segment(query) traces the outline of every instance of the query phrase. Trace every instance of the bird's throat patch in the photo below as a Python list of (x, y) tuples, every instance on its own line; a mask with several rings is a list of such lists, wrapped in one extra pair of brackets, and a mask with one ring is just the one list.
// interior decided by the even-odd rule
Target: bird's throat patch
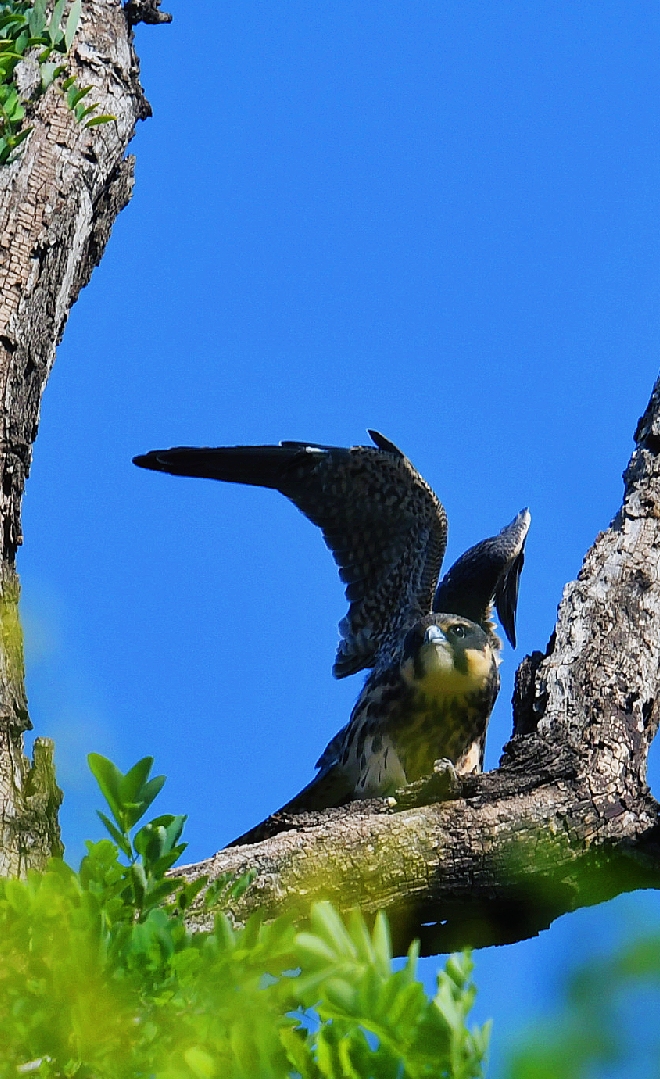
[(413, 679), (406, 681), (412, 681), (415, 689), (429, 699), (443, 702), (452, 698), (462, 698), (470, 696), (483, 690), (492, 676), (493, 658), (490, 648), (480, 649), (466, 649), (463, 654), (465, 661), (462, 671), (454, 662), (451, 651), (428, 646), (421, 663), (416, 663)]

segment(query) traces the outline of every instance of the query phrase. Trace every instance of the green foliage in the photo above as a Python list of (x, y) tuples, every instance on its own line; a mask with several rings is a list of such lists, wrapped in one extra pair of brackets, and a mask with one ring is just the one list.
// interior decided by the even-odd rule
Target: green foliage
[(205, 882), (165, 875), (186, 847), (180, 840), (185, 817), (162, 815), (135, 830), (163, 785), (164, 777), (149, 778), (154, 760), (145, 757), (124, 775), (104, 757), (92, 754), (89, 762), (110, 810), (99, 815), (112, 838), (89, 844), (78, 873), (55, 859), (44, 873), (31, 872), (26, 881), (0, 881), (0, 1079), (19, 1074), (87, 1079), (287, 1079), (416, 1079), (422, 1077), (465, 1079), (481, 1076), (489, 1031), (465, 1028), (474, 995), (469, 954), (454, 955), (439, 976), (437, 994), (430, 1000), (416, 977), (416, 949), (412, 947), (403, 969), (393, 972), (388, 926), (381, 914), (371, 932), (357, 912), (345, 923), (329, 903), (317, 904), (302, 933), (284, 916), (266, 924), (258, 914), (237, 929), (220, 907), (250, 887), (255, 874), (218, 879), (203, 900), (215, 919), (212, 933), (190, 933), (183, 918)]
[[(0, 0), (0, 165), (9, 162), (31, 129), (23, 126), (25, 111), (19, 99), (14, 79), (16, 66), (29, 53), (34, 55), (40, 67), (42, 92), (65, 71), (63, 60), (71, 46), (80, 18), (82, 0), (73, 0), (65, 17), (66, 0), (56, 0), (49, 18), (47, 14), (47, 0)], [(92, 87), (78, 88), (73, 79), (67, 79), (63, 86), (69, 106), (80, 123), (86, 119), (88, 128), (116, 118), (112, 116), (91, 115), (98, 109), (98, 105), (84, 106), (79, 103)]]
[(452, 956), (438, 978), (436, 996), (430, 1001), (416, 975), (417, 941), (409, 950), (405, 967), (394, 974), (387, 921), (382, 913), (378, 915), (371, 935), (360, 913), (354, 910), (346, 925), (330, 903), (317, 903), (311, 911), (311, 931), (299, 933), (296, 938), (296, 956), (302, 972), (296, 981), (296, 992), (306, 1005), (314, 1008), (322, 1024), (307, 1044), (316, 1063), (312, 1070), (304, 1070), (301, 1061), (297, 1068), (303, 1077), (321, 1075), (330, 1079), (387, 1079), (450, 1076), (454, 1079), (476, 1079), (481, 1073), (489, 1036), (489, 1027), (468, 1031), (465, 1021), (474, 1001), (475, 991), (469, 980), (473, 965), (468, 952)]
[[(660, 1043), (657, 1018), (660, 1013), (660, 935), (653, 934), (628, 943), (611, 956), (585, 964), (573, 974), (567, 986), (563, 1010), (551, 1021), (539, 1025), (527, 1035), (512, 1055), (508, 1072), (510, 1079), (589, 1079), (605, 1067), (608, 1075), (657, 1074), (657, 1062)], [(656, 1068), (639, 1067), (639, 1055), (650, 1049)], [(644, 1045), (644, 1018), (649, 1019), (653, 1038), (653, 1045)], [(626, 1028), (626, 1013), (635, 1016), (633, 1024)]]

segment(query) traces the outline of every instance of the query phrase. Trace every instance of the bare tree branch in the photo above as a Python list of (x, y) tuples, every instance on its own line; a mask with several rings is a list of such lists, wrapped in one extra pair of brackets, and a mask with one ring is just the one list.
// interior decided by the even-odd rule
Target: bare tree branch
[[(289, 908), (303, 915), (313, 900), (327, 898), (345, 910), (358, 904), (367, 912), (385, 909), (394, 925), (397, 947), (402, 951), (413, 936), (420, 936), (426, 952), (520, 940), (538, 932), (560, 914), (637, 887), (660, 886), (660, 834), (658, 808), (646, 785), (647, 750), (657, 730), (660, 704), (660, 379), (635, 434), (636, 448), (624, 476), (625, 492), (622, 508), (588, 553), (577, 580), (566, 586), (549, 651), (526, 657), (518, 670), (514, 700), (514, 733), (496, 770), (480, 776), (462, 777), (452, 799), (408, 809), (378, 801), (265, 822), (263, 842), (230, 848), (183, 871), (188, 878), (257, 868), (258, 877), (231, 912), (240, 921), (259, 908), (272, 915)], [(192, 919), (199, 927), (207, 923), (199, 910)]]
[[(28, 106), (31, 133), (13, 163), (0, 168), (0, 245), (2, 252), (0, 279), (0, 557), (0, 874), (10, 874), (28, 865), (41, 866), (50, 854), (61, 850), (56, 812), (60, 799), (52, 767), (52, 746), (45, 740), (38, 741), (32, 766), (23, 756), (22, 735), (30, 726), (24, 689), (22, 642), (17, 613), (19, 586), (13, 562), (21, 539), (20, 506), (38, 423), (41, 397), (70, 308), (102, 256), (115, 217), (130, 198), (133, 181), (133, 159), (124, 155), (137, 120), (151, 114), (141, 88), (131, 32), (119, 0), (86, 0), (68, 63), (80, 86), (92, 86), (88, 101), (99, 104), (98, 114), (114, 115), (115, 121), (90, 128), (76, 121), (56, 83)], [(19, 82), (28, 99), (35, 89), (27, 61)]]

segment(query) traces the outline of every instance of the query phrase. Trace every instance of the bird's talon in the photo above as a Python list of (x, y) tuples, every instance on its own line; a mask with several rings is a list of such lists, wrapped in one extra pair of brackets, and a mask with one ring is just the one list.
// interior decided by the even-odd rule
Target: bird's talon
[(415, 808), (456, 798), (460, 795), (461, 787), (461, 781), (454, 765), (450, 760), (444, 758), (434, 761), (433, 773), (410, 784), (397, 792), (395, 801), (397, 809)]
[(442, 758), (434, 761), (433, 771), (432, 775), (429, 779), (429, 783), (433, 789), (437, 788), (439, 792), (444, 792), (444, 796), (438, 799), (442, 800), (457, 797), (460, 791), (461, 785), (459, 775), (452, 761), (446, 758)]

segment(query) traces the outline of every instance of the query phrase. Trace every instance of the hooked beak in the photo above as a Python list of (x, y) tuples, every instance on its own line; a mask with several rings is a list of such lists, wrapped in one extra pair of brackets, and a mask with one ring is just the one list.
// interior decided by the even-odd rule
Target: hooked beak
[(424, 671), (424, 676), (442, 672), (446, 673), (454, 668), (454, 654), (450, 643), (444, 631), (436, 625), (431, 625), (426, 629), (423, 642), (419, 656), (419, 669)]

